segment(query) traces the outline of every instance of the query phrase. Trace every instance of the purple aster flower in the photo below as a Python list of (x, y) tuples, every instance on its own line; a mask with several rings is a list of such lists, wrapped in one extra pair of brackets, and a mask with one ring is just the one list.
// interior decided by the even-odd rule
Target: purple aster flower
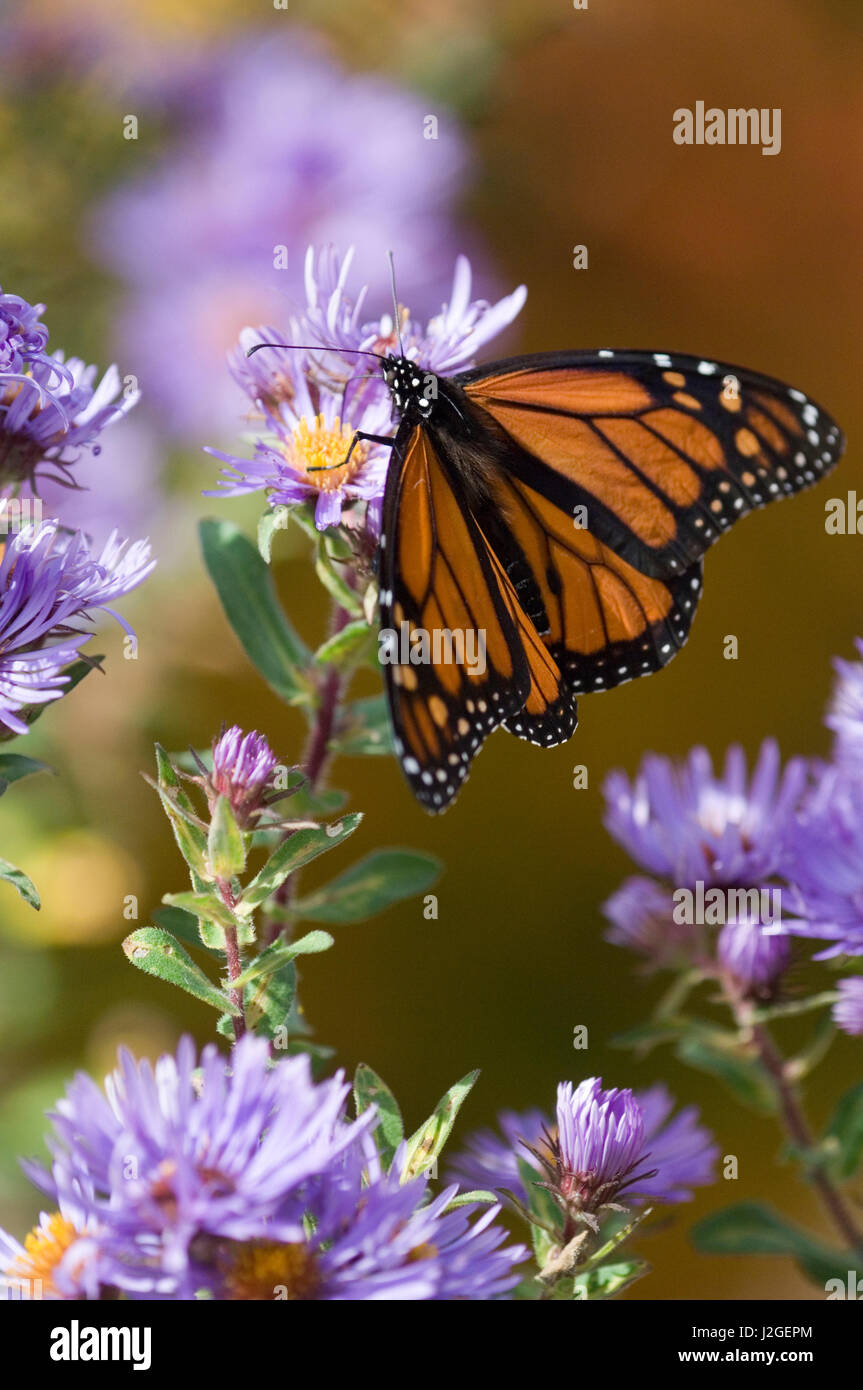
[(854, 641), (862, 661), (851, 662), (838, 658), (833, 663), (838, 676), (825, 722), (835, 733), (833, 760), (840, 771), (855, 777), (863, 777), (863, 640), (858, 638)]
[[(239, 495), (266, 488), (271, 507), (313, 501), (318, 529), (340, 524), (345, 502), (367, 502), (366, 528), (374, 538), (379, 533), (381, 506), (390, 454), (384, 446), (358, 442), (345, 465), (355, 432), (393, 436), (397, 425), (389, 392), (376, 365), (371, 367), (353, 352), (389, 353), (398, 347), (391, 317), (364, 324), (360, 322), (360, 307), (366, 299), (367, 286), (351, 301), (345, 288), (352, 251), (342, 261), (331, 247), (317, 253), (310, 247), (306, 259), (306, 309), (292, 321), (286, 339), (272, 328), (244, 329), (238, 348), (229, 360), (232, 374), (261, 413), (266, 430), (251, 460), (211, 449), (207, 451), (228, 463), (216, 495)], [(522, 288), (494, 306), (470, 299), (471, 271), (465, 256), (457, 260), (451, 303), (422, 331), (406, 317), (401, 328), (405, 352), (425, 368), (452, 371), (471, 362), (475, 351), (515, 317), (525, 297)], [(320, 342), (321, 352), (267, 346), (250, 358), (247, 351), (258, 343), (280, 343), (285, 341), (312, 347)]]
[(756, 917), (749, 920), (728, 921), (722, 928), (718, 936), (717, 953), (719, 964), (734, 987), (747, 998), (768, 1001), (774, 998), (781, 979), (791, 962), (791, 944), (788, 936), (765, 925)]
[(692, 1200), (691, 1188), (711, 1184), (715, 1179), (715, 1165), (720, 1151), (711, 1133), (699, 1123), (699, 1111), (693, 1106), (685, 1107), (672, 1116), (675, 1101), (664, 1085), (659, 1083), (647, 1089), (634, 1092), (644, 1118), (644, 1162), (657, 1171), (639, 1181), (637, 1202), (650, 1201), (671, 1204)]
[(777, 871), (783, 862), (794, 820), (808, 777), (804, 759), (792, 759), (781, 772), (779, 750), (774, 740), (765, 740), (750, 779), (743, 750), (738, 746), (729, 747), (722, 776), (716, 774), (707, 750), (695, 747), (682, 765), (652, 754), (646, 758), (632, 783), (622, 772), (612, 772), (605, 782), (606, 825), (612, 835), (642, 867), (680, 886), (755, 884)]
[(670, 890), (653, 879), (641, 876), (630, 876), (603, 905), (602, 912), (612, 925), (605, 936), (609, 942), (638, 952), (652, 969), (675, 968), (691, 964), (697, 943), (692, 928), (675, 922), (673, 915), (673, 899)]
[(838, 981), (839, 1000), (833, 1005), (832, 1014), (833, 1020), (840, 1029), (853, 1036), (863, 1036), (863, 976), (849, 976)]
[(26, 733), (28, 725), (22, 716), (28, 707), (60, 698), (69, 679), (66, 669), (77, 657), (80, 648), (92, 634), (79, 625), (89, 623), (92, 611), (103, 610), (113, 616), (128, 633), (130, 625), (108, 605), (140, 584), (154, 568), (146, 541), (129, 543), (112, 534), (99, 552), (93, 552), (89, 540), (81, 532), (64, 533), (53, 520), (38, 527), (27, 527), (8, 538), (0, 563), (0, 722), (15, 733)]
[[(661, 1083), (643, 1091), (602, 1091), (600, 1080), (593, 1078), (574, 1089), (568, 1084), (559, 1086), (557, 1125), (535, 1110), (522, 1115), (507, 1112), (499, 1118), (502, 1135), (486, 1129), (471, 1138), (464, 1152), (453, 1162), (452, 1172), (464, 1186), (509, 1190), (527, 1200), (516, 1159), (525, 1159), (559, 1186), (569, 1171), (568, 1188), (579, 1187), (580, 1199), (589, 1203), (603, 1185), (620, 1181), (616, 1191), (627, 1189), (627, 1166), (638, 1175), (637, 1187), (627, 1191), (626, 1200), (638, 1206), (649, 1200), (670, 1204), (692, 1199), (690, 1188), (712, 1182), (718, 1150), (709, 1132), (699, 1124), (698, 1110), (690, 1106), (673, 1115), (674, 1099)], [(612, 1200), (610, 1187), (601, 1196), (602, 1201)], [(580, 1173), (582, 1177), (575, 1185), (571, 1177)]]
[(213, 769), (206, 779), (206, 787), (211, 811), (220, 795), (227, 797), (240, 825), (248, 825), (265, 803), (265, 794), (270, 787), (272, 776), (278, 762), (265, 737), (255, 731), (245, 734), (237, 725), (223, 731), (213, 743)]
[(361, 312), (367, 298), (368, 286), (364, 286), (354, 298), (349, 297), (346, 286), (353, 254), (350, 250), (342, 261), (331, 247), (317, 253), (311, 248), (307, 254), (305, 279), (307, 300), (306, 313), (293, 324), (296, 332), (306, 334), (300, 341), (315, 341), (323, 347), (352, 351), (373, 351), (384, 355), (403, 351), (406, 356), (428, 370), (449, 375), (473, 365), (478, 352), (516, 319), (528, 294), (523, 285), (493, 305), (484, 300), (471, 300), (472, 274), (470, 262), (464, 254), (457, 257), (449, 302), (424, 326), (412, 318), (408, 310), (401, 310), (398, 328), (388, 310), (381, 318), (362, 323)]
[(506, 1292), (519, 1281), (514, 1269), (528, 1254), (522, 1245), (505, 1245), (506, 1231), (493, 1223), (500, 1209), (472, 1203), (446, 1211), (459, 1189), (451, 1186), (429, 1201), (425, 1177), (400, 1184), (398, 1155), (389, 1176), (377, 1173), (364, 1183), (363, 1158), (357, 1150), (341, 1177), (334, 1175), (320, 1186), (311, 1203), (307, 1237), (301, 1242), (281, 1243), (269, 1240), (222, 1246), (214, 1252), (215, 1277), (212, 1287), (216, 1297), (231, 1299), (290, 1299), (327, 1301), (492, 1299)]
[(795, 934), (834, 942), (818, 959), (844, 952), (855, 954), (863, 953), (863, 782), (845, 777), (837, 768), (826, 767), (798, 820), (791, 842), (789, 857), (793, 882), (788, 897), (796, 918), (785, 921), (786, 928)]
[(452, 122), (441, 120), (438, 140), (424, 139), (422, 100), (377, 77), (346, 72), (313, 41), (294, 33), (288, 38), (234, 43), (212, 58), (213, 79), (204, 103), (196, 82), (186, 129), (160, 164), (109, 197), (98, 216), (95, 238), (105, 259), (128, 286), (120, 331), (123, 356), (135, 361), (143, 388), (175, 427), (196, 437), (227, 433), (240, 402), (223, 388), (220, 376), (222, 357), (245, 323), (283, 321), (286, 300), (301, 291), (304, 251), (309, 242), (355, 243), (363, 277), (382, 295), (388, 290), (387, 247), (395, 247), (400, 276), (414, 287), (424, 310), (452, 255), (452, 209), (467, 161)]
[(467, 1190), (484, 1189), (506, 1189), (524, 1196), (517, 1160), (532, 1161), (526, 1146), (537, 1149), (542, 1143), (550, 1121), (538, 1108), (522, 1113), (507, 1110), (499, 1113), (497, 1121), (499, 1132), (488, 1128), (477, 1131), (468, 1137), (464, 1150), (453, 1159), (449, 1168), (450, 1177)]
[(644, 1150), (644, 1116), (631, 1090), (603, 1089), (601, 1078), (588, 1078), (575, 1087), (569, 1082), (559, 1083), (556, 1113), (557, 1133), (551, 1141), (551, 1160), (542, 1155), (543, 1166), (553, 1176), (554, 1190), (565, 1208), (593, 1214), (647, 1174), (641, 1162)]
[(270, 507), (315, 502), (315, 524), (321, 530), (340, 524), (345, 504), (364, 501), (372, 511), (370, 530), (380, 529), (377, 525), (389, 460), (387, 448), (360, 440), (345, 463), (356, 430), (379, 435), (391, 432), (390, 403), (380, 396), (366, 408), (352, 411), (350, 421), (342, 418), (343, 395), (314, 388), (302, 372), (294, 373), (294, 396), (281, 402), (278, 416), (268, 416), (269, 433), (257, 442), (254, 458), (247, 459), (213, 449), (206, 451), (228, 463), (218, 489), (207, 495), (236, 496), (266, 488)]
[(49, 517), (60, 516), (65, 527), (83, 530), (100, 543), (114, 528), (122, 534), (162, 532), (159, 545), (160, 559), (163, 564), (172, 544), (185, 552), (186, 534), (177, 516), (178, 502), (176, 496), (169, 501), (160, 494), (159, 480), (162, 464), (162, 448), (154, 432), (137, 412), (124, 418), (122, 428), (115, 432), (108, 429), (94, 449), (86, 449), (74, 463), (74, 487), (62, 478), (41, 473), (36, 480), (40, 510), (36, 512), (32, 486), (23, 483), (19, 495), (19, 510), (25, 515)]
[(136, 1294), (188, 1298), (207, 1283), (214, 1242), (272, 1239), (294, 1243), (304, 1238), (302, 1188), (338, 1162), (374, 1120), (373, 1110), (352, 1124), (342, 1118), (349, 1088), (342, 1076), (314, 1085), (305, 1055), (271, 1064), (267, 1042), (246, 1034), (226, 1060), (212, 1044), (203, 1050), (199, 1065), (191, 1038), (181, 1039), (176, 1056), (162, 1056), (154, 1068), (121, 1050), (118, 1069), (107, 1080), (104, 1094), (88, 1076), (79, 1073), (52, 1115), (54, 1175), (30, 1163), (24, 1168), (41, 1189), (55, 1194), (58, 1171), (87, 1183), (92, 1190), (91, 1214), (100, 1224), (103, 1262), (114, 1284)]
[(116, 367), (111, 367), (97, 383), (97, 369), (74, 357), (66, 361), (61, 351), (49, 356), (45, 350), (49, 333), (40, 320), (44, 305), (32, 306), (17, 296), (0, 294), (0, 488), (29, 483), (43, 473), (70, 486), (76, 485), (69, 470), (84, 450), (99, 452), (98, 438), (104, 429), (130, 410), (138, 398), (137, 390), (120, 396), (121, 384)]
[(16, 376), (24, 383), (35, 380), (49, 380), (58, 374), (46, 350), (49, 334), (47, 327), (40, 321), (46, 307), (42, 304), (32, 305), (20, 296), (0, 292), (0, 373), (3, 377)]

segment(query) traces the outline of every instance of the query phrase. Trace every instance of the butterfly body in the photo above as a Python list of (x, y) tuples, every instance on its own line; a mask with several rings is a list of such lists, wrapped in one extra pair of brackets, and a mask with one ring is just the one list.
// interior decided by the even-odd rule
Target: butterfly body
[[(662, 668), (685, 643), (701, 591), (702, 556), (738, 516), (817, 482), (839, 459), (844, 441), (832, 419), (802, 393), (760, 374), (693, 356), (606, 349), (511, 358), (445, 378), (402, 356), (385, 358), (383, 373), (399, 423), (386, 485), (378, 566), (382, 626), (446, 635), (451, 658), (386, 664), (385, 675), (398, 756), (417, 797), (431, 811), (443, 810), (454, 799), (485, 736), (498, 726), (545, 747), (569, 738), (577, 725), (575, 696), (606, 689)], [(458, 634), (482, 637), (485, 667), (459, 660)]]

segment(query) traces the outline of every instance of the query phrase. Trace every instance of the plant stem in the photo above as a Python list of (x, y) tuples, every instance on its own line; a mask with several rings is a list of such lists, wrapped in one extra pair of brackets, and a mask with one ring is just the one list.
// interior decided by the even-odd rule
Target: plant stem
[[(241, 972), (241, 965), (236, 928), (224, 928), (225, 942), (225, 951), (229, 980), (235, 980)], [(246, 1030), (244, 1011), (243, 992), (240, 988), (231, 988), (228, 993), (232, 1003), (239, 1010), (239, 1014), (232, 1018), (235, 1041), (239, 1041)]]
[[(816, 1143), (805, 1114), (797, 1088), (789, 1077), (785, 1061), (766, 1024), (753, 1022), (753, 1005), (727, 990), (729, 1001), (736, 1019), (752, 1041), (762, 1066), (771, 1082), (778, 1101), (786, 1132), (797, 1148), (807, 1155), (814, 1155)], [(863, 1251), (863, 1232), (858, 1228), (844, 1197), (828, 1172), (822, 1159), (814, 1157), (807, 1164), (810, 1179), (833, 1223), (850, 1249)]]
[[(229, 981), (236, 980), (242, 971), (237, 930), (236, 927), (224, 927), (226, 965)], [(242, 988), (230, 988), (229, 995), (231, 1002), (240, 1012), (232, 1017), (235, 1042), (240, 1040), (246, 1030), (243, 992)], [(232, 911), (236, 902), (230, 883), (220, 879), (218, 883), (219, 892), (223, 901)]]
[[(336, 667), (329, 667), (323, 680), (314, 721), (311, 727), (302, 761), (306, 779), (305, 787), (311, 794), (318, 790), (324, 777), (329, 759), (329, 743), (334, 733), (340, 698), (343, 691), (343, 679)], [(294, 894), (296, 874), (292, 874), (277, 890), (273, 901), (281, 911), (289, 904)], [(279, 916), (273, 916), (263, 929), (263, 938), (266, 945), (272, 944), (285, 929)], [(350, 619), (350, 614), (338, 604), (334, 608), (331, 623), (331, 635), (337, 635)]]

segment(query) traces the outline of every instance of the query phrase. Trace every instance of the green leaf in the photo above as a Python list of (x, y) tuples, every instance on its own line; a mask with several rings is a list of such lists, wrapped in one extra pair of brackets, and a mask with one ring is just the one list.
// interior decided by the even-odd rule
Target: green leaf
[(31, 879), (21, 870), (4, 860), (0, 859), (0, 879), (11, 884), (25, 901), (37, 911), (41, 908), (41, 901), (37, 890)]
[(195, 915), (177, 907), (161, 906), (151, 914), (155, 923), (187, 945), (201, 951), (223, 963), (224, 950), (211, 947), (202, 941), (199, 930), (199, 920)]
[(380, 756), (394, 753), (391, 723), (387, 702), (383, 695), (356, 700), (350, 704), (344, 712), (336, 735), (330, 742), (330, 748), (333, 752), (347, 756)]
[(366, 647), (369, 655), (373, 653), (377, 635), (363, 618), (348, 623), (320, 645), (314, 655), (315, 662), (321, 664), (326, 663), (341, 667), (358, 662), (366, 656)]
[(561, 1228), (562, 1218), (561, 1210), (548, 1190), (539, 1185), (542, 1181), (542, 1175), (538, 1169), (519, 1153), (516, 1158), (520, 1180), (526, 1196), (526, 1206), (531, 1215), (535, 1217), (540, 1224), (556, 1231)]
[(239, 913), (248, 914), (273, 894), (290, 875), (320, 855), (342, 843), (358, 826), (362, 818), (361, 813), (352, 813), (331, 824), (304, 828), (293, 833), (277, 848), (244, 891), (237, 907)]
[(538, 1268), (543, 1269), (552, 1250), (562, 1234), (562, 1212), (547, 1189), (540, 1186), (541, 1173), (519, 1153), (516, 1157), (519, 1175), (526, 1199), (526, 1214), (529, 1219), (532, 1245)]
[(242, 987), (255, 980), (267, 976), (290, 962), (298, 955), (320, 953), (330, 948), (334, 943), (334, 939), (329, 933), (322, 931), (313, 931), (293, 942), (277, 942), (260, 953), (242, 972), (232, 983), (234, 988)]
[(248, 1025), (254, 1032), (271, 1040), (275, 1039), (281, 1030), (286, 1029), (296, 994), (297, 976), (294, 962), (290, 961), (279, 969), (265, 977), (248, 983), (244, 990), (244, 1008)]
[(325, 788), (311, 792), (304, 785), (293, 794), (288, 804), (291, 818), (299, 820), (307, 819), (312, 820), (338, 814), (348, 801), (348, 793), (335, 788)]
[(374, 1104), (377, 1108), (378, 1122), (374, 1131), (375, 1140), (385, 1169), (389, 1170), (396, 1150), (404, 1137), (403, 1121), (397, 1101), (385, 1082), (368, 1065), (359, 1063), (354, 1078), (354, 1094), (357, 1117)]
[(338, 604), (354, 617), (360, 618), (363, 612), (360, 598), (335, 568), (336, 562), (328, 552), (325, 540), (322, 535), (319, 539), (315, 562), (315, 567), (319, 580)]
[(824, 1137), (836, 1151), (835, 1168), (840, 1178), (849, 1179), (855, 1174), (863, 1156), (863, 1081), (853, 1087), (841, 1097)]
[(400, 900), (418, 895), (435, 883), (441, 871), (440, 861), (430, 855), (415, 851), (392, 849), (374, 851), (328, 884), (295, 904), (295, 912), (301, 918), (336, 924), (349, 924), (365, 920)]
[(234, 928), (238, 925), (237, 920), (233, 913), (215, 892), (197, 892), (193, 890), (186, 890), (181, 892), (163, 895), (162, 901), (167, 905), (182, 909), (205, 921), (214, 922), (223, 928)]
[(424, 1172), (435, 1164), (450, 1134), (460, 1108), (479, 1076), (479, 1071), (475, 1069), (449, 1089), (440, 1100), (428, 1120), (415, 1131), (408, 1141), (402, 1174), (403, 1182), (415, 1177)]
[(690, 1033), (677, 1046), (677, 1056), (687, 1064), (720, 1080), (737, 1099), (749, 1107), (762, 1113), (774, 1113), (776, 1108), (775, 1096), (757, 1061), (742, 1056), (713, 1043), (705, 1036)]
[(269, 509), (262, 515), (258, 523), (257, 534), (258, 551), (265, 563), (269, 565), (271, 561), (271, 550), (274, 537), (277, 531), (288, 529), (289, 511), (285, 505)]
[(44, 762), (19, 754), (0, 754), (0, 796), (2, 796), (11, 784), (28, 776), (44, 771), (53, 773), (54, 769)]
[(829, 1278), (847, 1278), (849, 1254), (832, 1250), (766, 1204), (752, 1201), (740, 1203), (703, 1219), (692, 1229), (692, 1240), (698, 1252), (710, 1254), (790, 1256), (813, 1282), (823, 1285)]
[(180, 988), (219, 1011), (234, 1014), (238, 1012), (224, 993), (213, 984), (193, 961), (178, 940), (160, 928), (147, 927), (134, 931), (122, 943), (124, 952), (132, 964), (146, 973)]
[(575, 1276), (572, 1297), (577, 1300), (590, 1301), (600, 1301), (614, 1297), (649, 1272), (650, 1266), (638, 1258), (601, 1265)]
[(227, 521), (205, 520), (200, 523), (200, 535), (205, 563), (215, 586), (227, 618), (251, 662), (281, 699), (291, 704), (308, 703), (312, 697), (310, 686), (300, 673), (310, 658), (310, 652), (291, 626), (279, 602), (270, 570), (258, 551), (236, 526)]
[(230, 802), (225, 795), (219, 795), (212, 816), (208, 837), (208, 860), (211, 873), (215, 878), (229, 881), (244, 871), (246, 859), (245, 844), (243, 834), (238, 825)]
[(209, 877), (206, 853), (207, 843), (204, 831), (196, 822), (195, 809), (184, 789), (169, 756), (158, 742), (155, 746), (157, 769), (157, 781), (155, 785), (163, 808), (169, 820), (180, 852), (192, 872), (204, 878)]
[(464, 1192), (460, 1192), (450, 1200), (444, 1210), (449, 1211), (459, 1207), (476, 1203), (487, 1205), (495, 1205), (500, 1203), (500, 1195), (485, 1189), (476, 1189)]

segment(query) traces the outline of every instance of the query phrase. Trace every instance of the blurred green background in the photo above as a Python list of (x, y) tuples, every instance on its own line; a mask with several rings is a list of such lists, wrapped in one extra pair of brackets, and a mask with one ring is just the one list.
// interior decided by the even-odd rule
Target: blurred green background
[[(388, 1079), (413, 1126), (449, 1083), (475, 1065), (484, 1073), (455, 1139), (505, 1107), (551, 1106), (557, 1080), (600, 1073), (610, 1085), (644, 1085), (662, 1078), (682, 1101), (698, 1101), (724, 1152), (740, 1156), (740, 1179), (703, 1192), (640, 1246), (656, 1270), (630, 1298), (818, 1297), (784, 1262), (696, 1258), (685, 1234), (694, 1217), (731, 1201), (766, 1196), (800, 1219), (822, 1224), (809, 1194), (777, 1160), (779, 1139), (769, 1123), (734, 1109), (721, 1090), (658, 1052), (641, 1064), (609, 1043), (613, 1034), (643, 1017), (656, 995), (622, 951), (603, 943), (599, 905), (630, 868), (601, 828), (601, 781), (614, 765), (633, 770), (646, 749), (681, 755), (697, 741), (719, 754), (736, 739), (751, 752), (771, 733), (787, 752), (822, 753), (829, 743), (820, 719), (831, 682), (830, 662), (860, 633), (860, 537), (825, 534), (824, 502), (859, 486), (862, 160), (861, 9), (824, 0), (731, 0), (719, 8), (676, 0), (595, 0), (582, 12), (559, 0), (460, 4), (453, 0), (292, 1), (288, 12), (224, 0), (141, 0), (132, 8), (81, 0), (73, 8), (38, 0), (4, 13), (6, 73), (0, 80), (0, 120), (5, 162), (0, 220), (3, 288), (47, 302), (52, 344), (107, 364), (125, 289), (93, 249), (91, 208), (179, 138), (176, 107), (152, 99), (154, 75), (259, 36), (264, 43), (315, 31), (338, 62), (409, 88), (461, 130), (472, 160), (454, 211), (458, 230), (500, 290), (525, 281), (530, 298), (506, 350), (619, 345), (692, 352), (749, 365), (799, 385), (831, 410), (850, 438), (846, 461), (820, 489), (748, 520), (708, 558), (706, 593), (687, 649), (664, 674), (581, 704), (581, 727), (570, 745), (545, 753), (500, 734), (491, 739), (456, 807), (442, 819), (426, 818), (389, 760), (341, 761), (331, 778), (367, 816), (342, 864), (383, 843), (429, 848), (445, 861), (438, 921), (424, 921), (420, 902), (402, 905), (365, 927), (341, 930), (335, 952), (303, 968), (304, 1009), (348, 1071), (364, 1059)], [(154, 796), (142, 780), (156, 737), (169, 748), (206, 745), (223, 720), (261, 729), (288, 760), (298, 758), (304, 728), (248, 668), (203, 573), (193, 528), (197, 514), (220, 514), (252, 526), (260, 506), (200, 498), (214, 472), (198, 448), (154, 421), (162, 498), (151, 534), (167, 558), (126, 609), (140, 636), (140, 659), (125, 662), (116, 630), (98, 639), (108, 667), (41, 720), (26, 750), (53, 763), (59, 776), (33, 779), (0, 802), (1, 852), (33, 876), (45, 903), (37, 916), (4, 887), (0, 901), (0, 1223), (22, 1235), (38, 1206), (16, 1167), (16, 1155), (40, 1151), (44, 1111), (78, 1065), (103, 1075), (119, 1041), (154, 1056), (187, 1028), (205, 1041), (212, 1021), (204, 1009), (130, 970), (121, 952), (124, 896), (137, 894), (141, 926), (164, 893), (184, 886), (184, 871)], [(767, 159), (755, 148), (681, 148), (671, 141), (672, 111), (701, 99), (714, 106), (782, 107), (782, 154)], [(278, 552), (278, 587), (304, 636), (321, 640), (326, 602), (311, 580), (303, 543), (290, 532)], [(844, 1038), (809, 1096), (816, 1121), (860, 1071), (860, 1044)], [(151, 103), (136, 145), (119, 139), (122, 115)], [(574, 1025), (589, 1026), (589, 1052), (572, 1052)], [(572, 790), (573, 764), (588, 765), (589, 790)], [(589, 247), (589, 270), (572, 269), (573, 245)], [(122, 423), (112, 439), (112, 466), (123, 468)], [(723, 660), (723, 637), (738, 635), (739, 660)], [(257, 311), (239, 306), (237, 328)]]

